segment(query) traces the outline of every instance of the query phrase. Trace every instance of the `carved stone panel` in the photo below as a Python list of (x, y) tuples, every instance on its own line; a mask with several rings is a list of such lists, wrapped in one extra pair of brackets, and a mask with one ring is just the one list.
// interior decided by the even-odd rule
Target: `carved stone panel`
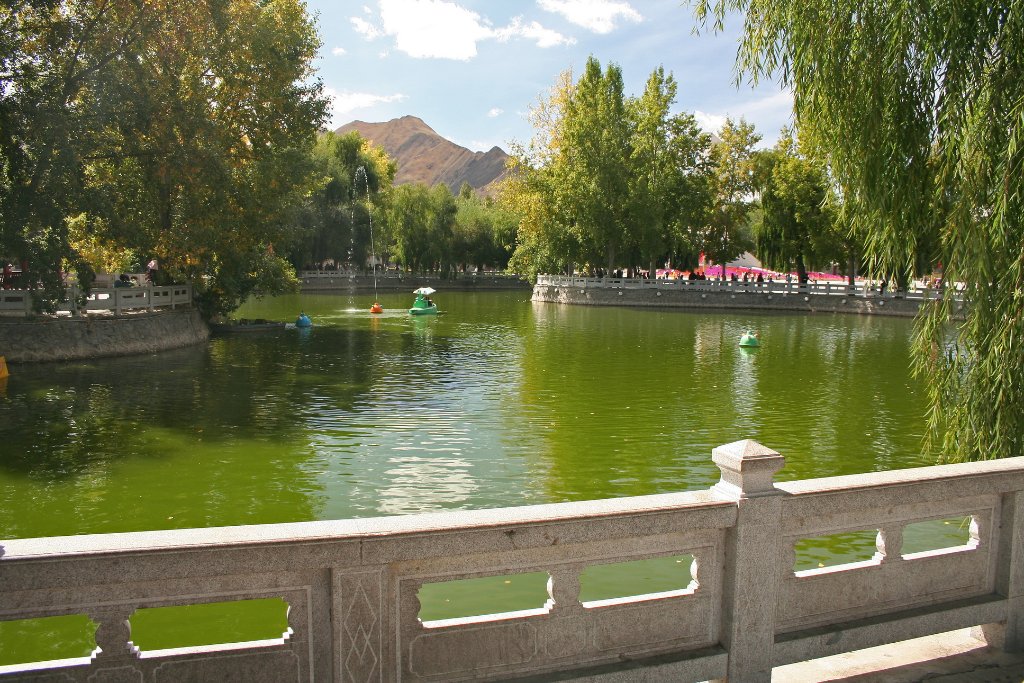
[(382, 680), (382, 577), (379, 571), (358, 573), (335, 573), (334, 578), (334, 630), (339, 638), (335, 669), (340, 672), (339, 681), (363, 683)]

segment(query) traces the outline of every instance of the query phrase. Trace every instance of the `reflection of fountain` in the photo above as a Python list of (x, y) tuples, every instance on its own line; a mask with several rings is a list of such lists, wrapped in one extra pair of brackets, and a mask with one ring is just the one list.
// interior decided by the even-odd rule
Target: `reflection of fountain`
[(374, 245), (372, 223), (372, 208), (370, 198), (370, 191), (368, 177), (366, 170), (364, 166), (359, 166), (355, 172), (353, 180), (353, 229), (354, 227), (354, 202), (356, 195), (357, 187), (356, 183), (361, 172), (366, 189), (367, 212), (369, 229), (371, 260), (371, 267), (373, 271), (374, 295), (375, 300), (373, 305), (370, 309), (371, 313), (383, 313), (383, 309), (377, 300), (377, 296), (376, 259)]

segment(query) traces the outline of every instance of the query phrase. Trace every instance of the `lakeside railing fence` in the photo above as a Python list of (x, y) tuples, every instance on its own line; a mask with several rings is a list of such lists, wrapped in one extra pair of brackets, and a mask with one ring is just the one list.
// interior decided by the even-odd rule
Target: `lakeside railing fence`
[[(722, 479), (709, 490), (598, 501), (368, 519), (0, 541), (0, 620), (21, 620), (63, 615), (85, 615), (95, 626), (95, 649), (79, 659), (9, 665), (0, 669), (0, 679), (29, 680), (42, 669), (60, 680), (438, 681), (586, 676), (588, 681), (623, 680), (645, 668), (642, 680), (769, 682), (772, 667), (971, 626), (1012, 650), (1024, 646), (1024, 458), (775, 483), (783, 456), (750, 440), (714, 448), (712, 456)], [(148, 650), (133, 643), (133, 630), (141, 612), (168, 607), (270, 599), (287, 603), (287, 623), (274, 638)], [(464, 579), (517, 576), (527, 572), (547, 575), (547, 602), (533, 609), (434, 621), (421, 617), (420, 595), (424, 587)], [(586, 601), (580, 596), (581, 576), (595, 568), (679, 556), (687, 559), (675, 590)], [(876, 538), (876, 551), (863, 560), (836, 566), (797, 569), (794, 549), (806, 539), (866, 530)], [(970, 519), (964, 539), (953, 546), (919, 551), (903, 540), (914, 526), (955, 517)]]
[[(758, 282), (751, 280), (746, 282), (740, 281), (627, 278), (594, 278), (551, 275), (538, 275), (536, 285), (577, 289), (595, 288), (600, 289), (626, 289), (670, 291), (691, 291), (736, 293), (740, 292), (787, 295), (807, 295), (869, 297), (885, 299), (933, 300), (943, 297), (944, 289), (917, 284), (909, 290), (892, 290), (880, 287), (877, 282), (861, 281), (853, 285), (831, 281), (800, 283), (795, 281), (787, 282), (783, 280)], [(954, 297), (958, 302), (962, 298), (958, 292), (954, 292)]]
[[(56, 312), (74, 315), (91, 311), (108, 311), (118, 315), (132, 311), (189, 306), (192, 302), (192, 287), (189, 283), (164, 286), (104, 287), (92, 288), (82, 303), (82, 290), (73, 285), (67, 288), (64, 300), (58, 303)], [(31, 290), (0, 289), (0, 314), (29, 316), (33, 314), (33, 296)]]

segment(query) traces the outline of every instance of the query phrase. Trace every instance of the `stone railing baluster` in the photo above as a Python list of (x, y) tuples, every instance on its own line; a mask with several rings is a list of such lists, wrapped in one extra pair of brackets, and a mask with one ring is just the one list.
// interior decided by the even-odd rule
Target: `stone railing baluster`
[(776, 602), (776, 588), (781, 578), (778, 565), (783, 554), (779, 549), (781, 502), (781, 492), (774, 487), (773, 476), (784, 464), (784, 458), (778, 453), (752, 440), (743, 440), (715, 448), (712, 452), (713, 460), (721, 471), (721, 479), (710, 491), (717, 498), (736, 502), (737, 508), (737, 524), (726, 532), (725, 553), (729, 560), (725, 566), (722, 613), (722, 643), (729, 652), (727, 681), (770, 682), (773, 662)]
[(876, 537), (876, 552), (872, 558), (883, 563), (902, 561), (903, 526), (894, 524), (892, 525), (885, 525), (878, 529)]
[(563, 565), (551, 570), (547, 584), (547, 589), (549, 597), (548, 605), (551, 612), (561, 617), (574, 612), (582, 612), (583, 608), (579, 601), (580, 587), (580, 573), (583, 567), (575, 565)]
[(966, 545), (971, 548), (978, 548), (980, 545), (980, 529), (977, 517), (972, 515), (970, 524), (969, 525), (969, 538)]
[(94, 657), (96, 664), (105, 668), (113, 666), (120, 667), (127, 666), (138, 659), (137, 651), (131, 642), (131, 630), (129, 620), (134, 610), (131, 606), (113, 606), (92, 608), (87, 611), (87, 615), (97, 626), (95, 638), (98, 649)]

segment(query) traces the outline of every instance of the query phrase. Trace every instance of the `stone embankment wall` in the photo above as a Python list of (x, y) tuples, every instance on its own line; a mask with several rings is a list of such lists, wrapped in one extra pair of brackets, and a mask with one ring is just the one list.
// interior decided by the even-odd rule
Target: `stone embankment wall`
[(157, 352), (201, 343), (209, 338), (209, 328), (195, 309), (135, 313), (127, 316), (113, 317), (89, 316), (51, 319), (35, 318), (0, 318), (0, 356), (5, 356), (8, 362), (33, 362), (62, 361)]
[(532, 296), (532, 301), (568, 304), (603, 306), (658, 307), (663, 308), (769, 310), (791, 312), (832, 312), (910, 317), (915, 316), (924, 302), (920, 300), (856, 296), (786, 293), (769, 293), (750, 291), (728, 292), (691, 290), (677, 291), (669, 290), (614, 288), (580, 288), (561, 285), (536, 284)]

